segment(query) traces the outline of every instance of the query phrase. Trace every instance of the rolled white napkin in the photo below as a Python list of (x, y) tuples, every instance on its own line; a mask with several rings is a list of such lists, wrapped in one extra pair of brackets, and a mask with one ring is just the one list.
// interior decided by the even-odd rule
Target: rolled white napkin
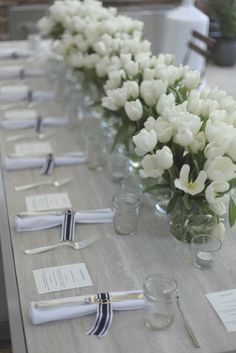
[[(5, 166), (6, 170), (10, 171), (15, 170), (29, 169), (34, 168), (38, 168), (43, 167), (46, 159), (46, 157), (22, 157), (16, 158), (6, 157), (5, 160)], [(83, 163), (86, 161), (86, 157), (84, 153), (82, 152), (75, 155), (61, 156), (55, 157), (55, 160), (56, 166), (61, 166), (79, 164)]]
[[(17, 102), (22, 101), (29, 100), (29, 95), (33, 102), (34, 101), (47, 100), (51, 100), (55, 98), (55, 92), (46, 90), (39, 90), (31, 91), (27, 85), (7, 85), (9, 86), (4, 86), (0, 87), (0, 103)], [(30, 96), (29, 94), (31, 92)]]
[[(41, 215), (26, 217), (20, 218), (22, 217), (16, 217), (15, 225), (18, 232), (29, 231), (40, 230), (47, 229), (62, 225), (64, 217), (63, 213), (60, 215)], [(100, 209), (80, 212), (75, 212), (75, 219), (76, 223), (112, 223), (113, 216), (113, 212), (109, 207), (104, 209)]]
[(38, 114), (37, 110), (33, 109), (22, 109), (20, 110), (14, 109), (10, 110), (7, 110), (4, 114), (4, 119), (11, 120), (22, 120), (35, 119), (37, 118), (39, 114)]
[[(56, 307), (53, 307), (49, 309), (39, 309), (35, 306), (35, 302), (30, 302), (29, 315), (31, 321), (34, 325), (41, 324), (52, 321), (62, 320), (75, 318), (85, 316), (94, 313), (96, 313), (98, 304), (92, 304), (72, 305)], [(144, 309), (144, 299), (133, 299), (131, 300), (125, 300), (117, 302), (112, 302), (111, 306), (114, 311), (131, 310)], [(120, 295), (132, 293), (138, 293), (136, 292), (142, 293), (142, 291), (126, 291), (124, 292), (111, 292), (110, 295)], [(71, 299), (76, 299), (81, 297), (72, 297), (70, 298), (62, 298), (61, 300), (66, 302)]]
[(0, 51), (0, 59), (13, 58), (24, 58), (28, 57), (33, 54), (27, 49), (21, 48), (8, 47), (10, 48), (1, 48)]
[(1, 66), (0, 69), (0, 79), (11, 79), (29, 77), (34, 77), (41, 76), (44, 74), (44, 70), (40, 68), (29, 68), (24, 69), (23, 66), (19, 66), (15, 65), (13, 66)]
[[(35, 119), (31, 119), (25, 118), (27, 119), (18, 120), (14, 120), (6, 119), (2, 121), (1, 125), (3, 129), (10, 129), (8, 130), (18, 129), (31, 128), (35, 127), (36, 121)], [(68, 122), (68, 118), (61, 118), (47, 117), (42, 119), (41, 125), (44, 126), (54, 127), (59, 126), (65, 126)]]

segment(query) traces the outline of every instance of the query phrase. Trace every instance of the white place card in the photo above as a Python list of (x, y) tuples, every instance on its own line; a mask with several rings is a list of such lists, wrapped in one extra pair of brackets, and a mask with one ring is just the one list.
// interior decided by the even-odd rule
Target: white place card
[(33, 272), (34, 277), (38, 293), (41, 294), (60, 291), (65, 290), (90, 286), (94, 285), (93, 284), (86, 266), (85, 263), (78, 263), (76, 264), (72, 264), (52, 267), (35, 270)]
[(36, 155), (47, 154), (52, 153), (52, 147), (50, 143), (48, 142), (36, 142), (34, 143), (29, 143), (15, 144), (14, 147), (15, 153), (18, 155), (23, 155), (21, 156), (28, 155)]
[(230, 289), (232, 290), (228, 290), (212, 293), (206, 294), (207, 298), (211, 304), (224, 325), (227, 331), (230, 332), (236, 331), (236, 289)]
[(20, 110), (9, 110), (4, 113), (4, 119), (13, 120), (22, 120), (31, 119), (35, 119), (38, 117), (38, 113), (37, 110), (33, 109), (24, 109)]
[(28, 196), (25, 198), (27, 211), (30, 212), (46, 211), (48, 210), (63, 209), (72, 208), (72, 206), (71, 202), (67, 193), (52, 193), (48, 194), (42, 194), (40, 195)]

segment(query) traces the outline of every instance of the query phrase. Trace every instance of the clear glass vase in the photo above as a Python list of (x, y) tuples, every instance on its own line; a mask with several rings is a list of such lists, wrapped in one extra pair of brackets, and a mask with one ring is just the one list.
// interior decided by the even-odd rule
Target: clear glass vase
[(197, 235), (206, 234), (211, 235), (213, 229), (218, 222), (218, 218), (215, 213), (211, 210), (209, 208), (206, 201), (199, 202), (192, 202), (191, 208), (186, 208), (182, 200), (179, 202), (177, 202), (173, 210), (170, 214), (170, 231), (173, 236), (178, 240), (185, 243), (191, 243), (192, 238)]

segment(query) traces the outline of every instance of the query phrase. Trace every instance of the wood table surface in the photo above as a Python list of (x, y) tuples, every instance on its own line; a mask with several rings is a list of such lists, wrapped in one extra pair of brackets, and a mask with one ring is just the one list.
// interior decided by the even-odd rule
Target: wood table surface
[[(98, 235), (98, 240), (88, 248), (78, 251), (65, 247), (34, 256), (23, 255), (25, 249), (52, 244), (58, 241), (61, 228), (39, 231), (17, 233), (14, 224), (17, 212), (26, 210), (25, 196), (57, 192), (67, 192), (75, 209), (85, 210), (110, 207), (113, 193), (119, 190), (119, 186), (111, 182), (106, 171), (91, 171), (84, 165), (57, 167), (54, 172), (54, 178), (59, 179), (72, 174), (76, 178), (69, 184), (57, 189), (52, 186), (40, 187), (26, 191), (18, 192), (13, 191), (13, 186), (42, 180), (38, 169), (6, 172), (3, 164), (3, 183), (0, 187), (1, 210), (0, 214), (1, 228), (0, 232), (11, 328), (13, 353), (92, 353), (126, 353), (130, 352), (143, 353), (190, 353), (194, 352), (205, 353), (217, 353), (236, 352), (236, 332), (228, 333), (206, 298), (207, 293), (236, 288), (236, 247), (235, 226), (232, 230), (227, 226), (227, 234), (216, 267), (209, 271), (200, 271), (192, 266), (189, 249), (176, 244), (169, 232), (168, 218), (157, 214), (154, 207), (154, 200), (146, 195), (140, 212), (138, 230), (133, 236), (120, 236), (115, 233), (112, 224), (96, 224), (76, 225), (76, 240), (81, 240), (92, 235)], [(67, 320), (53, 322), (33, 326), (29, 319), (28, 311), (30, 302), (40, 300), (95, 293), (102, 291), (120, 291), (142, 289), (146, 276), (157, 273), (164, 273), (175, 277), (178, 283), (185, 313), (201, 343), (201, 348), (195, 349), (186, 331), (180, 314), (177, 310), (174, 325), (163, 331), (153, 331), (145, 328), (143, 310), (115, 312), (108, 335), (102, 339), (84, 334), (95, 320), (93, 315)], [(37, 293), (32, 271), (36, 269), (83, 262), (86, 264), (94, 286), (41, 295)], [(79, 133), (77, 129), (72, 131), (66, 128), (55, 128), (56, 133), (48, 139), (56, 154), (77, 150), (82, 145), (78, 139)], [(2, 165), (6, 155), (14, 151), (14, 143), (6, 142), (4, 136), (14, 134), (9, 131), (1, 131), (1, 141)], [(45, 115), (50, 106), (45, 103), (40, 105), (39, 109), (44, 109)]]

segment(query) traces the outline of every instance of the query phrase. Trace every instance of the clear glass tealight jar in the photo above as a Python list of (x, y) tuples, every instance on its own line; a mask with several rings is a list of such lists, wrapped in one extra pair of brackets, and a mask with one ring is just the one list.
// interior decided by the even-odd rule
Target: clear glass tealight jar
[(112, 207), (114, 212), (113, 221), (113, 225), (116, 232), (121, 235), (130, 235), (134, 234), (137, 229), (139, 209), (140, 207), (140, 202), (139, 197), (135, 193), (127, 192), (119, 192), (113, 196)]
[(144, 284), (143, 288), (144, 294), (144, 300), (145, 326), (151, 329), (156, 330), (162, 330), (168, 327), (173, 323), (175, 315), (176, 307), (177, 292), (178, 288), (177, 281), (173, 278), (167, 275), (163, 274), (155, 274), (146, 278)]

